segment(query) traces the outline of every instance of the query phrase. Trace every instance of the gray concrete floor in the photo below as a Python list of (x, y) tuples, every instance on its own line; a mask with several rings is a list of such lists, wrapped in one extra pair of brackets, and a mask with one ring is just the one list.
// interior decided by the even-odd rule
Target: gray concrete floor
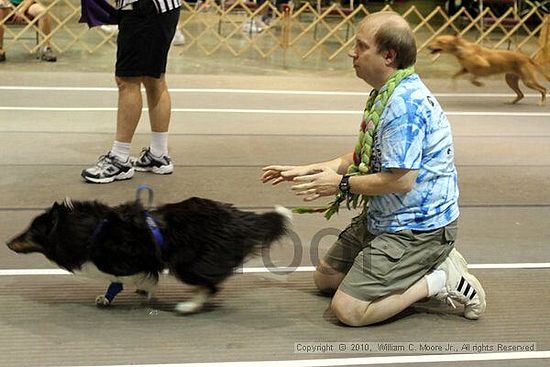
[[(501, 264), (549, 263), (550, 228), (550, 107), (538, 107), (538, 97), (530, 96), (514, 107), (505, 103), (513, 98), (502, 80), (490, 80), (485, 88), (475, 88), (460, 80), (454, 88), (448, 80), (427, 78), (426, 82), (438, 95), (452, 122), (460, 180), (461, 230), (457, 246), (470, 263), (479, 267), (472, 270), (482, 281), (488, 293), (488, 309), (481, 320), (474, 322), (447, 313), (410, 310), (393, 322), (366, 328), (350, 328), (339, 325), (327, 309), (330, 300), (316, 293), (309, 272), (235, 274), (205, 313), (177, 318), (170, 309), (189, 295), (189, 289), (166, 277), (162, 279), (157, 300), (148, 304), (129, 291), (122, 293), (111, 310), (97, 309), (92, 302), (106, 285), (66, 275), (0, 275), (0, 366), (73, 366), (147, 364), (237, 362), (260, 361), (253, 366), (270, 365), (269, 361), (293, 361), (297, 365), (355, 365), (374, 364), (370, 354), (294, 354), (294, 343), (315, 341), (350, 342), (535, 342), (544, 358), (524, 359), (525, 355), (500, 360), (475, 361), (469, 358), (459, 364), (467, 366), (547, 366), (550, 360), (549, 284), (550, 269), (503, 269)], [(241, 208), (262, 211), (277, 204), (293, 207), (303, 204), (283, 186), (272, 187), (259, 183), (260, 167), (272, 163), (303, 164), (340, 154), (353, 146), (365, 95), (321, 95), (215, 92), (219, 88), (302, 91), (339, 91), (367, 93), (369, 89), (349, 73), (321, 78), (299, 72), (276, 76), (171, 74), (168, 78), (174, 107), (170, 144), (176, 170), (172, 176), (137, 174), (132, 180), (105, 185), (84, 184), (78, 174), (109, 149), (113, 137), (117, 98), (111, 73), (74, 71), (69, 67), (49, 73), (10, 66), (0, 72), (0, 168), (0, 243), (24, 228), (42, 209), (67, 196), (80, 200), (95, 199), (114, 204), (133, 199), (135, 187), (145, 182), (154, 188), (159, 203), (175, 201), (194, 195), (235, 203)], [(270, 261), (279, 266), (289, 266), (295, 258), (301, 266), (312, 266), (324, 252), (353, 214), (345, 211), (329, 222), (316, 215), (296, 216), (293, 227), (300, 241), (285, 240), (270, 252)], [(17, 255), (0, 245), (0, 270), (53, 269), (40, 255)], [(148, 143), (148, 121), (145, 113), (133, 145), (134, 155)], [(36, 90), (31, 87), (103, 87), (107, 90)], [(458, 366), (459, 362), (429, 363), (420, 356), (410, 365)], [(379, 362), (391, 364), (408, 355), (389, 353)], [(321, 228), (330, 232), (316, 246), (313, 240)], [(248, 261), (246, 268), (266, 265), (265, 258)], [(257, 109), (294, 111), (252, 111)]]

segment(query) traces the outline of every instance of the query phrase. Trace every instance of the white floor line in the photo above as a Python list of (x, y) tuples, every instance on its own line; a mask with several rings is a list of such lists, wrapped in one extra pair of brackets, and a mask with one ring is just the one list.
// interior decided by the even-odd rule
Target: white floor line
[(504, 263), (502, 264), (468, 264), (468, 268), (473, 269), (535, 269), (550, 268), (550, 263)]
[[(368, 96), (369, 92), (339, 91), (323, 91), (301, 90), (280, 90), (258, 89), (204, 88), (169, 88), (170, 93), (212, 93), (235, 94), (264, 94), (287, 95), (316, 95), (339, 96)], [(64, 91), (103, 92), (117, 92), (117, 88), (113, 87), (62, 87), (40, 86), (0, 86), (0, 90), (27, 91)], [(462, 97), (485, 97), (492, 98), (515, 97), (514, 93), (433, 93), (437, 97), (449, 98)], [(524, 97), (540, 97), (540, 94), (530, 93)]]
[(523, 116), (530, 117), (543, 117), (550, 116), (550, 112), (506, 112), (486, 111), (488, 112), (482, 111), (445, 111), (446, 116), (515, 116), (519, 117)]
[[(515, 360), (538, 359), (550, 359), (550, 351), (534, 351), (532, 352), (512, 352), (490, 353), (466, 354), (450, 354), (390, 356), (319, 359), (272, 361), (213, 362), (195, 363), (163, 364), (152, 364), (132, 365), (132, 367), (238, 367), (262, 367), (266, 366), (275, 367), (321, 367), (340, 366), (363, 365), (385, 365), (392, 364), (425, 363), (457, 362), (480, 361)], [(101, 366), (95, 365), (92, 367), (125, 367), (129, 365), (105, 365)]]
[[(302, 110), (298, 109), (294, 110), (278, 109), (259, 109), (217, 108), (172, 108), (172, 112), (201, 113), (217, 113), (224, 114), (228, 113), (251, 114), (313, 114), (336, 115), (360, 115), (364, 112), (357, 110), (318, 110), (310, 109)], [(35, 111), (58, 112), (113, 112), (118, 109), (115, 107), (44, 107), (0, 106), (0, 111)], [(446, 115), (451, 116), (506, 116), (529, 117), (550, 117), (550, 112), (510, 112), (488, 111), (446, 111)], [(143, 108), (144, 113), (148, 108)]]
[[(546, 269), (550, 268), (550, 262), (548, 263), (511, 263), (489, 264), (469, 264), (467, 268), (474, 269)], [(256, 267), (248, 267), (237, 269), (235, 273), (246, 274), (269, 273), (267, 272), (278, 273), (307, 272), (313, 272), (316, 268), (313, 266), (302, 266), (298, 267), (280, 267), (276, 268)], [(21, 276), (36, 275), (40, 276), (47, 275), (70, 275), (71, 273), (61, 269), (0, 269), (0, 276)]]

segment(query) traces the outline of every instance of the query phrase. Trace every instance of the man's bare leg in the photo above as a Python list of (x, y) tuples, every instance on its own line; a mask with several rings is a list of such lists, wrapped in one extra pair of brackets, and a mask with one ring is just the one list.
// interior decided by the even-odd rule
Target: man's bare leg
[(171, 114), (171, 100), (165, 79), (165, 75), (163, 73), (160, 78), (144, 77), (143, 81), (146, 91), (151, 129), (154, 132), (168, 132)]
[(143, 105), (142, 101), (141, 90), (140, 90), (143, 79), (142, 77), (116, 77), (116, 81), (118, 88), (118, 102), (117, 123), (115, 140), (124, 143), (131, 143), (134, 134), (140, 119)]
[(395, 293), (378, 299), (371, 302), (363, 301), (349, 295), (340, 290), (337, 290), (331, 302), (331, 308), (339, 320), (343, 323), (350, 326), (363, 326), (380, 322), (385, 320), (397, 314), (416, 302), (428, 296), (428, 287), (425, 277), (401, 293)]
[(158, 174), (170, 174), (174, 169), (168, 154), (168, 133), (171, 115), (171, 100), (164, 74), (159, 77), (161, 78), (144, 77), (144, 83), (146, 91), (151, 129), (151, 141), (148, 151), (145, 151), (136, 164), (136, 169), (140, 171), (151, 171)]

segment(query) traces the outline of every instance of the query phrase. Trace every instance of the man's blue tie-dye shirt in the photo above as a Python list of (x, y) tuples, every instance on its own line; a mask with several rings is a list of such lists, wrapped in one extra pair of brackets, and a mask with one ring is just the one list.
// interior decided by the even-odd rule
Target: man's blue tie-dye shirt
[(367, 214), (368, 229), (373, 233), (394, 232), (407, 229), (418, 230), (429, 230), (445, 226), (459, 217), (457, 174), (454, 162), (454, 151), (450, 124), (440, 105), (417, 75), (413, 74), (402, 81), (395, 89), (383, 113), (375, 136), (370, 170), (374, 173), (394, 168), (418, 170), (418, 176), (411, 192), (380, 195), (371, 197)]

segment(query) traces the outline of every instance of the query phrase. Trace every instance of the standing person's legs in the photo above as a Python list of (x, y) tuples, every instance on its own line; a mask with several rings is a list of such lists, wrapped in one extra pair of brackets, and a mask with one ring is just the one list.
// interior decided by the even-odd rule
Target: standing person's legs
[(145, 17), (143, 13), (133, 10), (120, 10), (119, 33), (117, 39), (117, 56), (115, 70), (116, 81), (118, 88), (118, 102), (116, 134), (111, 150), (106, 154), (101, 156), (95, 166), (82, 171), (81, 175), (86, 181), (96, 183), (105, 183), (132, 178), (135, 170), (133, 164), (129, 158), (131, 142), (141, 115), (142, 107), (142, 98), (140, 89), (144, 73), (144, 43), (147, 44), (148, 30), (144, 21)]
[[(119, 102), (116, 139), (110, 152), (106, 155), (101, 157), (96, 166), (81, 172), (86, 181), (102, 183), (131, 178), (135, 170), (166, 174), (172, 173), (173, 166), (167, 154), (167, 133), (170, 117), (170, 100), (164, 77), (169, 49), (178, 23), (180, 10), (176, 9), (159, 14), (152, 0), (139, 0), (126, 10), (119, 11), (119, 31), (117, 39), (117, 57), (115, 73), (119, 90)], [(152, 128), (152, 150), (163, 153), (159, 157), (151, 155), (151, 148), (144, 149), (140, 157), (130, 162), (129, 158), (130, 144), (141, 115), (142, 103), (140, 88), (142, 82), (145, 86), (149, 105)]]
[(168, 54), (179, 20), (180, 9), (175, 9), (170, 11), (156, 15), (150, 18), (148, 24), (150, 28), (149, 34), (151, 46), (149, 51), (152, 56), (150, 56), (143, 82), (145, 87), (149, 111), (149, 116), (151, 127), (151, 142), (149, 147), (144, 148), (139, 158), (134, 161), (135, 170), (160, 174), (169, 174), (173, 172), (174, 167), (168, 154), (168, 133), (171, 115), (171, 100), (165, 77)]

